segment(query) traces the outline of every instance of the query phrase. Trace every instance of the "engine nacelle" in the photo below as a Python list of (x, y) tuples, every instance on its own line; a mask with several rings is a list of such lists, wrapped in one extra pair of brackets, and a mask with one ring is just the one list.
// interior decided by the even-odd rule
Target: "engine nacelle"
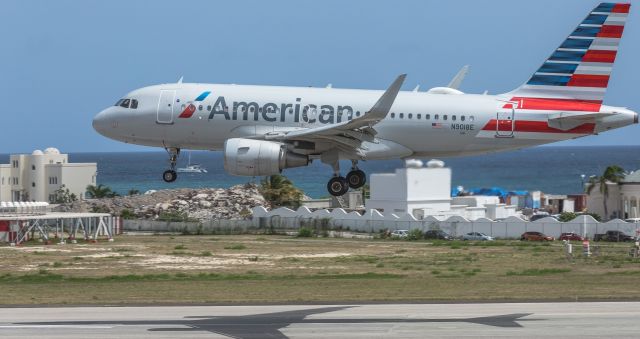
[(224, 168), (229, 174), (245, 176), (262, 176), (278, 174), (285, 168), (299, 167), (308, 165), (309, 161), (308, 156), (298, 154), (288, 151), (285, 144), (269, 141), (238, 138), (231, 138), (226, 141), (224, 147)]

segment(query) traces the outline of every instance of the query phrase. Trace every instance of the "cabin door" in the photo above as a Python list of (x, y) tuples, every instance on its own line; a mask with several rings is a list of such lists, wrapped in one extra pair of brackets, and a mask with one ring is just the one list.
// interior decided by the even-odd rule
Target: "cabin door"
[(173, 124), (173, 119), (174, 104), (176, 92), (175, 90), (161, 90), (157, 110), (157, 123), (162, 124)]

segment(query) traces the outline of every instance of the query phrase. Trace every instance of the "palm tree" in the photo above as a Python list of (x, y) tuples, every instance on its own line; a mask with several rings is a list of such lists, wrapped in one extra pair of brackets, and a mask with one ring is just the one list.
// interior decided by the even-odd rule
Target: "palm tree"
[(617, 165), (613, 165), (607, 167), (604, 172), (601, 176), (594, 176), (590, 177), (586, 187), (585, 188), (587, 194), (591, 194), (594, 187), (598, 186), (600, 192), (603, 196), (604, 215), (604, 219), (608, 219), (609, 217), (607, 202), (609, 194), (608, 184), (613, 183), (617, 184), (625, 177), (625, 173), (624, 169)]
[(104, 186), (103, 184), (100, 184), (96, 186), (94, 185), (89, 185), (86, 187), (87, 195), (91, 198), (109, 198), (114, 197), (118, 195), (117, 193), (112, 191), (108, 186)]
[(301, 204), (303, 193), (300, 189), (296, 188), (291, 181), (284, 176), (278, 174), (269, 176), (263, 178), (259, 191), (270, 204), (274, 207), (281, 207), (281, 206), (293, 208), (298, 208)]

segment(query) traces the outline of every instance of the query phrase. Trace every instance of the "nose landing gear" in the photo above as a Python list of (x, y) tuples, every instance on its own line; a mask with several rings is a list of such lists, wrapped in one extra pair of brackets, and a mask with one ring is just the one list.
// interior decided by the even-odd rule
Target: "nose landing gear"
[(166, 148), (166, 150), (169, 154), (169, 157), (170, 169), (163, 172), (163, 180), (168, 183), (174, 182), (177, 178), (177, 174), (175, 170), (176, 169), (177, 159), (181, 150), (178, 148)]

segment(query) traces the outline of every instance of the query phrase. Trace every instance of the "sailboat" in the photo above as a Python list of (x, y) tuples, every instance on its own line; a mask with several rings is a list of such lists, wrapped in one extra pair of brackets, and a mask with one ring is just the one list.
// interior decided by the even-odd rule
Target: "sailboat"
[(191, 152), (189, 152), (188, 161), (187, 167), (177, 168), (177, 172), (180, 173), (208, 173), (208, 172), (205, 168), (198, 164), (191, 164)]

